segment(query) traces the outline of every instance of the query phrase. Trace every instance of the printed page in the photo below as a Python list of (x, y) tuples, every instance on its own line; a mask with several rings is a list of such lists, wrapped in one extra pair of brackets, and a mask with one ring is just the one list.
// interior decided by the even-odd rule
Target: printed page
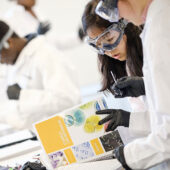
[(106, 116), (104, 115), (96, 115), (95, 112), (99, 110), (107, 109), (107, 105), (105, 99), (101, 97), (97, 99), (90, 102), (86, 103), (65, 111), (60, 114), (56, 114), (56, 115), (46, 120), (36, 123), (35, 126), (36, 131), (43, 148), (44, 149), (53, 168), (54, 169), (58, 168), (58, 167), (70, 164), (86, 162), (99, 159), (106, 159), (106, 156), (110, 155), (115, 148), (123, 144), (120, 136), (118, 131), (111, 132), (107, 133), (105, 131), (106, 125), (98, 125), (98, 122)]

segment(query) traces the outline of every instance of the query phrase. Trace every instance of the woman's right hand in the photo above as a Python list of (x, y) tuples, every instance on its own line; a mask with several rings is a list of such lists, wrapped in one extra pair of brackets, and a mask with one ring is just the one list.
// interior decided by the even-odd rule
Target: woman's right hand
[[(137, 76), (135, 77), (124, 77), (119, 79), (111, 88), (111, 92), (113, 92), (113, 93), (115, 97), (115, 98), (132, 97), (138, 97), (142, 95), (145, 95), (145, 89), (144, 82), (142, 77), (137, 77)], [(121, 94), (119, 93), (121, 91)], [(118, 92), (116, 91), (120, 91)]]

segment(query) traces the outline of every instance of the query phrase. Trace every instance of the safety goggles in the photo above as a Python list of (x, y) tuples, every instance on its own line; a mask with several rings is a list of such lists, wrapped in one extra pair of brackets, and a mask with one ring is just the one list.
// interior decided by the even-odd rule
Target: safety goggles
[(99, 53), (99, 54), (104, 55), (105, 51), (111, 51), (115, 49), (119, 44), (123, 36), (124, 32), (124, 30), (128, 22), (125, 20), (123, 19), (116, 23), (114, 23), (106, 29), (105, 29), (103, 33), (98, 36), (94, 39), (90, 38), (91, 37), (86, 37), (85, 41)]
[(10, 28), (8, 31), (4, 36), (0, 42), (0, 53), (3, 48), (8, 49), (9, 47), (9, 43), (7, 42), (10, 37), (12, 36), (13, 32)]
[(107, 20), (111, 22), (118, 22), (119, 18), (118, 2), (118, 0), (101, 0), (98, 4), (95, 10), (96, 14), (103, 18), (103, 19)]

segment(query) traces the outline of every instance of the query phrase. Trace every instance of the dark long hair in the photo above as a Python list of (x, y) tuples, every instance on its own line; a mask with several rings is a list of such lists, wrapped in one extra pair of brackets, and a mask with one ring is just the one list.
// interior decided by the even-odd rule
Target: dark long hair
[[(115, 75), (117, 79), (127, 75), (128, 74), (132, 76), (143, 76), (142, 72), (143, 60), (142, 44), (141, 40), (139, 36), (141, 32), (141, 29), (140, 29), (131, 23), (129, 23), (125, 29), (125, 34), (127, 38), (126, 49), (127, 47), (127, 57), (126, 61), (120, 61), (110, 57), (106, 55), (98, 55), (99, 67), (99, 69), (102, 75), (102, 86), (101, 91), (108, 90), (110, 90), (111, 85), (113, 85), (114, 81), (110, 73), (112, 71)], [(84, 31), (87, 35), (87, 29), (93, 26), (95, 26), (101, 28), (106, 28), (113, 24), (95, 14), (95, 9), (99, 1), (100, 0), (92, 0), (86, 5), (82, 18), (82, 22)]]

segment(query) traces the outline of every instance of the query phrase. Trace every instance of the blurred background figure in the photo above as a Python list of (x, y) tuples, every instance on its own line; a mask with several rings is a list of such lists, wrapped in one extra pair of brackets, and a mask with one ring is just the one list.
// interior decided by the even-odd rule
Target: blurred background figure
[[(34, 8), (35, 4), (36, 4), (36, 0), (11, 0), (7, 3), (11, 4), (10, 3), (13, 5), (11, 7), (6, 10), (2, 15), (1, 13), (1, 19), (5, 20), (9, 25), (11, 25), (18, 34), (23, 37), (31, 33), (44, 34), (46, 34), (50, 29), (50, 24), (48, 21), (42, 22), (41, 22), (33, 8)], [(14, 2), (10, 2), (11, 1), (12, 1)]]
[[(33, 7), (33, 9), (40, 21), (48, 20), (51, 24), (51, 29), (47, 32), (46, 37), (55, 47), (61, 50), (65, 53), (65, 56), (69, 56), (71, 58), (72, 62), (77, 69), (78, 78), (79, 82), (82, 87), (90, 86), (94, 86), (98, 88), (98, 84), (100, 77), (97, 68), (97, 64), (96, 62), (97, 58), (94, 52), (89, 49), (87, 45), (80, 40), (78, 32), (78, 28), (83, 26), (80, 25), (82, 12), (84, 7), (82, 3), (86, 4), (86, 0), (78, 1), (70, 0), (69, 2), (63, 1), (53, 0), (49, 1), (43, 0), (36, 0), (36, 4)], [(20, 15), (12, 20), (13, 24), (16, 24), (17, 29), (14, 27), (16, 33), (22, 37), (28, 34), (33, 32), (37, 28), (38, 24), (34, 24), (34, 22), (29, 24), (29, 19), (24, 19), (22, 22), (16, 23), (20, 20), (21, 15)], [(13, 8), (17, 5), (16, 1), (2, 0), (0, 8), (0, 16), (4, 15), (8, 11)], [(0, 17), (7, 22), (8, 20)], [(90, 74), (92, 77), (85, 76)], [(31, 18), (35, 20), (30, 14)], [(21, 8), (25, 11), (24, 7)], [(84, 89), (83, 94), (84, 96)], [(30, 30), (26, 31), (28, 29)], [(88, 70), (87, 68), (88, 65)]]
[(5, 12), (1, 17), (2, 20), (4, 20), (13, 27), (20, 36), (30, 36), (30, 34), (35, 33), (36, 33), (40, 35), (48, 33), (46, 36), (47, 40), (57, 48), (62, 51), (69, 50), (78, 46), (82, 43), (84, 38), (84, 34), (81, 26), (79, 26), (77, 31), (75, 35), (75, 33), (69, 34), (65, 34), (61, 36), (56, 35), (57, 29), (52, 32), (50, 32), (52, 26), (51, 25), (49, 21), (44, 21), (44, 19), (38, 10), (35, 9), (37, 0), (9, 0), (8, 4), (9, 3), (13, 4), (13, 6), (5, 11)]
[(80, 102), (80, 93), (74, 68), (69, 61), (69, 59), (65, 60), (66, 58), (52, 46), (48, 44), (43, 36), (35, 36), (29, 39), (24, 38), (17, 35), (11, 27), (4, 22), (0, 20), (0, 53), (1, 57), (0, 59), (1, 65), (4, 65), (4, 75), (1, 74), (1, 78), (0, 82), (4, 84), (1, 86), (0, 107), (0, 122), (9, 124), (14, 127), (19, 129), (24, 128), (31, 128), (33, 123), (40, 120), (50, 116), (67, 108), (74, 106)]

